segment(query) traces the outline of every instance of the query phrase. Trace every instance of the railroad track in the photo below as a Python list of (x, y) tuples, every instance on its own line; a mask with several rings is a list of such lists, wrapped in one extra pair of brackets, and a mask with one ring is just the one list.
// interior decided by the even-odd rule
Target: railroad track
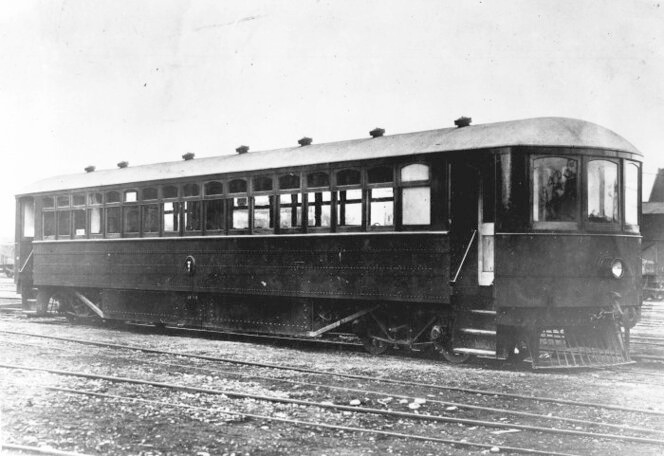
[[(39, 335), (23, 335), (27, 337), (35, 337), (63, 342), (107, 348), (138, 351), (158, 355), (176, 356), (186, 359), (194, 359), (217, 363), (221, 362), (244, 366), (263, 367), (294, 372), (337, 377), (403, 386), (416, 386), (439, 390), (461, 391), (470, 394), (498, 395), (503, 398), (516, 398), (587, 407), (599, 408), (651, 415), (664, 416), (664, 411), (643, 410), (616, 406), (609, 404), (593, 404), (575, 401), (510, 394), (498, 391), (484, 391), (392, 379), (386, 379), (350, 374), (346, 374), (287, 366), (253, 362), (159, 350), (95, 341)], [(560, 435), (616, 440), (627, 442), (652, 445), (664, 445), (662, 440), (631, 435), (610, 434), (584, 431), (573, 429), (559, 429), (513, 423), (489, 422), (482, 420), (415, 414), (407, 412), (391, 412), (391, 417), (450, 424), (455, 423), (470, 426), (481, 426), (514, 429), (526, 432), (550, 433)], [(556, 420), (561, 423), (580, 425), (591, 425), (595, 428), (605, 426), (616, 430), (652, 434), (664, 434), (662, 430), (638, 428), (630, 426), (617, 426), (610, 423), (597, 423), (560, 417), (552, 417), (529, 413), (519, 413), (518, 411), (474, 406), (473, 404), (447, 401), (428, 401), (432, 404), (467, 409), (483, 413), (500, 413), (523, 418)], [(51, 370), (29, 366), (4, 365), (4, 368), (40, 369), (60, 375), (79, 376), (85, 378), (90, 375), (112, 382), (127, 382), (137, 384), (150, 384), (143, 380), (82, 373)], [(365, 394), (386, 395), (390, 393), (365, 389), (342, 388), (318, 383), (295, 381), (263, 377), (263, 380), (284, 382), (306, 386), (310, 389), (319, 388), (333, 388)], [(209, 394), (243, 397), (248, 397), (235, 391), (219, 390), (212, 392), (207, 388), (198, 388), (185, 385), (162, 385), (158, 382), (153, 382), (156, 387), (179, 389)], [(324, 407), (359, 413), (377, 414), (381, 409), (351, 407), (337, 404), (323, 404)], [(192, 365), (178, 365), (171, 363), (156, 363), (164, 364), (171, 370), (175, 368), (191, 371)], [(308, 401), (294, 403), (310, 407), (319, 407), (320, 403)], [(202, 369), (227, 375), (231, 372), (194, 366), (194, 369)], [(284, 398), (252, 397), (257, 400), (268, 400), (283, 401)], [(6, 334), (20, 335), (20, 333), (2, 331)], [(404, 394), (403, 398), (413, 398)], [(250, 375), (254, 380), (257, 375)]]

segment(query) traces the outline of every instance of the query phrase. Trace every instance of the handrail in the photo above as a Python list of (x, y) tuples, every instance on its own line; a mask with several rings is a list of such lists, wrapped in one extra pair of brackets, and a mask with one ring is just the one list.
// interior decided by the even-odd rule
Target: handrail
[(466, 248), (464, 255), (456, 273), (453, 280), (449, 281), (453, 284), (456, 283), (456, 282), (461, 271), (464, 265), (469, 252), (477, 233), (477, 230), (473, 230), (473, 232), (470, 240)]
[(24, 270), (27, 266), (30, 260), (32, 259), (33, 253), (34, 250), (31, 250), (31, 251), (24, 263), (22, 267), (20, 268), (19, 273), (23, 273)]

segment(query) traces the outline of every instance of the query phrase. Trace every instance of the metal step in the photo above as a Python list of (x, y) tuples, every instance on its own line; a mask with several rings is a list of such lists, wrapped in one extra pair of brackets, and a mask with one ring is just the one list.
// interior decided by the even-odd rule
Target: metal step
[(495, 317), (498, 313), (494, 310), (475, 309), (471, 309), (467, 312), (474, 314), (480, 315), (491, 316)]
[(496, 355), (496, 351), (492, 350), (479, 349), (467, 348), (455, 348), (452, 350), (456, 353), (463, 353), (478, 356), (486, 356), (495, 357)]
[(495, 337), (496, 335), (496, 330), (479, 329), (471, 328), (460, 328), (459, 331), (462, 334), (466, 334), (480, 336), (491, 336)]

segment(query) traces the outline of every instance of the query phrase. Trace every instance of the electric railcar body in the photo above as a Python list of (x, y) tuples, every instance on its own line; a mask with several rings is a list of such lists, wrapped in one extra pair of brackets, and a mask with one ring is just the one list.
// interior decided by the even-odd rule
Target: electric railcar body
[(605, 128), (584, 121), (562, 118), (538, 118), (436, 130), (388, 136), (376, 128), (370, 138), (323, 144), (302, 140), (300, 147), (260, 152), (238, 148), (238, 155), (195, 159), (188, 154), (183, 161), (83, 173), (39, 181), (17, 196), (17, 247), (20, 269), (15, 281), (26, 298), (34, 291), (41, 311), (55, 300), (66, 314), (241, 332), (317, 337), (341, 327), (354, 330), (373, 354), (392, 346), (433, 347), (451, 361), (462, 361), (471, 355), (506, 358), (527, 346), (535, 367), (604, 365), (629, 362), (626, 336), (641, 314), (641, 271), (639, 226), (641, 174), (640, 154), (629, 142)]

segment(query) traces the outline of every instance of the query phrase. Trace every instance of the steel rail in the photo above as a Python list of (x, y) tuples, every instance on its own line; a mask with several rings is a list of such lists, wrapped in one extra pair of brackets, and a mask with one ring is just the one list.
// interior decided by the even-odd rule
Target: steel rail
[(44, 389), (78, 395), (85, 395), (108, 399), (115, 399), (130, 402), (140, 402), (156, 405), (215, 412), (231, 416), (236, 416), (303, 426), (364, 433), (416, 440), (447, 444), (451, 446), (470, 447), (475, 447), (487, 449), (497, 448), (501, 451), (517, 453), (556, 456), (577, 456), (572, 454), (517, 447), (454, 440), (388, 431), (373, 429), (313, 422), (301, 420), (241, 412), (230, 412), (217, 409), (186, 404), (174, 404), (169, 402), (100, 393), (89, 391), (45, 386)]
[(3, 449), (9, 449), (24, 452), (39, 454), (58, 456), (88, 456), (82, 453), (58, 450), (51, 448), (39, 447), (22, 445), (5, 443), (0, 443), (0, 455)]
[(549, 428), (537, 426), (469, 419), (378, 409), (368, 407), (350, 406), (338, 404), (310, 401), (234, 391), (195, 387), (180, 384), (152, 381), (126, 377), (119, 377), (104, 375), (44, 368), (33, 366), (15, 365), (0, 363), (0, 368), (12, 370), (20, 370), (44, 372), (57, 375), (108, 381), (115, 383), (128, 383), (169, 389), (173, 390), (214, 395), (222, 395), (228, 397), (244, 399), (251, 399), (268, 402), (290, 404), (371, 414), (411, 419), (421, 421), (429, 421), (445, 423), (458, 423), (466, 425), (506, 429), (516, 429), (560, 435), (570, 435), (579, 437), (587, 437), (664, 446), (664, 440), (653, 439), (641, 437), (629, 436), (564, 429)]
[(1, 333), (78, 343), (93, 346), (139, 351), (146, 353), (171, 355), (216, 362), (276, 369), (303, 373), (377, 382), (407, 386), (411, 386), (466, 393), (526, 400), (605, 409), (660, 416), (664, 416), (664, 411), (642, 409), (606, 404), (578, 401), (537, 396), (532, 396), (494, 391), (430, 384), (426, 383), (369, 376), (354, 374), (342, 373), (268, 363), (238, 360), (230, 358), (217, 357), (205, 355), (198, 355), (172, 351), (154, 349), (130, 345), (91, 341), (80, 339), (29, 333), (23, 333), (15, 331), (0, 330)]

